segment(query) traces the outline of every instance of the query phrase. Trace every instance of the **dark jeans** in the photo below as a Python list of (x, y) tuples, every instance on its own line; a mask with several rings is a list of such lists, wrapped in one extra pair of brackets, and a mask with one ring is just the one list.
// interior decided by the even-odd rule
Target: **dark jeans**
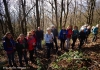
[(40, 39), (38, 40), (37, 41), (37, 48), (39, 49), (43, 48), (41, 46), (41, 39)]
[(94, 38), (93, 36), (92, 42), (96, 42), (97, 38), (97, 34), (94, 34)]
[(47, 49), (47, 58), (50, 58), (50, 50), (51, 52), (52, 43), (46, 43)]
[(9, 65), (12, 66), (12, 62), (14, 66), (15, 63), (14, 60), (14, 52), (7, 54), (8, 58)]
[(54, 41), (56, 49), (57, 52), (58, 50), (57, 41), (56, 37), (54, 37)]
[(34, 49), (30, 51), (29, 50), (30, 61), (34, 61), (33, 60)]
[(37, 46), (35, 44), (34, 52), (36, 56), (37, 54)]
[(27, 53), (25, 50), (24, 52), (18, 51), (19, 60), (20, 64), (20, 66), (23, 66), (22, 62), (22, 58), (23, 56), (26, 63), (27, 64), (28, 64)]
[(60, 44), (61, 50), (64, 49), (65, 39), (61, 39), (60, 41), (61, 43)]
[(84, 40), (86, 39), (80, 39), (79, 49), (81, 49), (84, 43)]
[(72, 45), (72, 50), (74, 48), (76, 40), (77, 40), (77, 37), (72, 37), (73, 42)]
[(87, 44), (87, 40), (89, 36), (89, 35), (90, 34), (86, 35), (85, 41)]

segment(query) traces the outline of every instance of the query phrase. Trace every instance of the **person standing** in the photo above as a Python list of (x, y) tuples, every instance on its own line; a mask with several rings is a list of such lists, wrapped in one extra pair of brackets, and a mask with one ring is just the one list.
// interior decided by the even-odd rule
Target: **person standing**
[(58, 31), (53, 24), (51, 31), (53, 33), (54, 37), (54, 41), (56, 49), (56, 53), (58, 50), (57, 40), (58, 36)]
[[(3, 44), (4, 50), (6, 51), (8, 58), (9, 65), (12, 67), (12, 66), (16, 66), (14, 59), (14, 55), (16, 47), (15, 49), (15, 41), (14, 41), (11, 33), (9, 32), (7, 32), (4, 37)], [(13, 64), (12, 65), (12, 63), (13, 63)]]
[(89, 26), (91, 25), (87, 26), (86, 38), (86, 40), (85, 40), (87, 44), (87, 40), (91, 32), (91, 26)]
[(33, 56), (36, 43), (36, 40), (33, 36), (31, 32), (28, 32), (27, 39), (28, 43), (28, 47), (30, 59), (31, 62), (33, 62)]
[(43, 39), (44, 34), (42, 33), (44, 33), (43, 30), (42, 31), (40, 27), (39, 26), (36, 32), (37, 40), (37, 47), (38, 49), (42, 49), (41, 44), (41, 43)]
[(31, 32), (36, 41), (35, 49), (34, 50), (36, 56), (37, 54), (37, 46), (36, 48), (37, 44), (37, 40), (36, 31), (35, 30), (31, 30)]
[(72, 41), (73, 41), (72, 45), (72, 49), (74, 49), (75, 43), (79, 35), (78, 27), (76, 26), (74, 26), (72, 37)]
[(96, 42), (97, 38), (98, 30), (98, 25), (99, 27), (98, 23), (93, 29), (92, 32), (94, 36), (92, 40), (92, 42)]
[(67, 32), (66, 36), (67, 40), (66, 38), (67, 49), (71, 48), (70, 47), (70, 40), (72, 36), (73, 32), (72, 31), (72, 25), (69, 25), (67, 28)]
[(79, 45), (79, 49), (82, 49), (82, 47), (85, 41), (86, 37), (86, 35), (84, 31), (84, 28), (80, 30), (82, 31), (79, 32), (79, 38), (80, 44)]
[(28, 45), (27, 40), (23, 34), (20, 34), (18, 38), (17, 37), (17, 42), (16, 49), (18, 53), (20, 66), (22, 67), (23, 66), (22, 62), (22, 58), (23, 56), (26, 63), (26, 65), (28, 65), (27, 52)]
[(66, 38), (66, 30), (64, 26), (63, 26), (59, 34), (60, 44), (61, 50), (64, 49), (64, 46)]
[(53, 45), (53, 40), (54, 38), (53, 33), (52, 33), (50, 28), (47, 28), (47, 33), (45, 35), (44, 39), (46, 43), (47, 49), (47, 58), (50, 58), (50, 52)]

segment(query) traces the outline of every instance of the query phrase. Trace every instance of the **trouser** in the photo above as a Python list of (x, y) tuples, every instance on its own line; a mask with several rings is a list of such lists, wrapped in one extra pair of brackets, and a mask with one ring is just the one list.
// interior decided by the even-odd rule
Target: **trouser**
[(37, 55), (37, 49), (36, 44), (34, 50), (35, 55)]
[(30, 61), (34, 61), (33, 60), (34, 49), (32, 50), (30, 50), (29, 53)]
[(61, 39), (60, 41), (62, 42), (60, 44), (61, 50), (64, 49), (65, 39)]
[(57, 52), (58, 50), (57, 41), (56, 37), (54, 37), (54, 41), (56, 49)]
[(87, 44), (87, 40), (89, 35), (86, 35), (85, 41)]
[(77, 37), (72, 37), (73, 42), (72, 45), (72, 50), (74, 48), (76, 40), (77, 40)]
[(80, 39), (79, 49), (81, 49), (84, 43), (84, 39)]
[(47, 58), (50, 58), (50, 50), (51, 52), (52, 43), (46, 43), (47, 49)]
[(97, 38), (97, 34), (94, 34), (94, 36), (92, 40), (94, 42), (96, 42)]
[(14, 52), (10, 53), (7, 54), (8, 58), (9, 65), (12, 66), (12, 62), (14, 66), (15, 63), (14, 58)]
[(23, 56), (26, 63), (27, 64), (28, 64), (27, 53), (25, 50), (24, 52), (18, 51), (19, 60), (20, 64), (20, 66), (23, 66), (22, 62), (22, 58)]
[(70, 47), (70, 38), (67, 38), (66, 41), (66, 45), (68, 50)]
[(39, 49), (43, 48), (41, 46), (41, 39), (40, 39), (38, 40), (37, 41), (37, 48)]

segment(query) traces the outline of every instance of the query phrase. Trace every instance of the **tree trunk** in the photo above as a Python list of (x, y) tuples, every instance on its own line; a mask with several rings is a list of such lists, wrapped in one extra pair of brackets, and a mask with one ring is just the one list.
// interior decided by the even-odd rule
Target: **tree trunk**
[(61, 12), (60, 23), (60, 30), (62, 27), (62, 19), (63, 7), (63, 0), (62, 0), (61, 5)]
[(58, 18), (57, 7), (57, 0), (54, 0), (55, 4), (55, 9), (56, 21), (57, 29), (58, 31), (58, 25), (59, 27), (58, 22)]
[(20, 0), (22, 1), (22, 6), (23, 14), (23, 19), (21, 23), (22, 29), (23, 34), (27, 35), (27, 29), (26, 16), (26, 11), (25, 13), (26, 9), (26, 0), (23, 1), (24, 0)]
[(10, 13), (9, 15), (8, 6), (6, 0), (3, 0), (4, 5), (7, 18), (8, 23), (7, 23), (9, 31), (11, 32), (14, 37), (14, 35), (13, 28), (11, 24)]
[(39, 0), (36, 0), (36, 9), (37, 21), (37, 27), (41, 26), (40, 25), (40, 21), (39, 12), (38, 1)]
[(96, 0), (89, 0), (88, 2), (87, 0), (88, 8), (88, 15), (87, 20), (87, 24), (90, 24), (90, 26), (93, 22), (93, 15), (95, 6)]
[(69, 0), (67, 0), (67, 13), (65, 13), (65, 20), (64, 27), (66, 25), (68, 13), (69, 13)]
[[(5, 33), (3, 25), (3, 19), (0, 20), (0, 21), (2, 32), (4, 35)], [(1, 17), (2, 19), (2, 16)]]
[(43, 19), (42, 22), (43, 20), (42, 26), (44, 30), (44, 1), (42, 0), (42, 13)]
[(53, 0), (52, 1), (52, 24), (54, 24), (53, 19)]

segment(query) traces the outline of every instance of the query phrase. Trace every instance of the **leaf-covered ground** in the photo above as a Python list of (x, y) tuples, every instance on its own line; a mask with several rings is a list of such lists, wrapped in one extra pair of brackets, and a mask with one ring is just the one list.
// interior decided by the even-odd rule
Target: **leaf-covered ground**
[[(25, 70), (23, 69), (30, 70), (100, 70), (100, 39), (99, 37), (96, 43), (92, 42), (91, 41), (91, 37), (88, 41), (88, 43), (84, 44), (83, 48), (82, 50), (78, 50), (77, 47), (79, 42), (77, 42), (74, 50), (71, 50), (71, 49), (68, 51), (67, 52), (65, 48), (65, 50), (61, 50), (59, 46), (59, 49), (57, 53), (56, 54), (55, 49), (53, 50), (51, 50), (51, 55), (50, 59), (47, 59), (46, 56), (46, 49), (44, 45), (42, 50), (38, 50), (37, 53), (37, 55), (34, 54), (34, 61), (32, 62), (29, 61), (29, 65), (26, 67), (22, 69)], [(0, 50), (0, 70), (4, 68), (2, 67), (9, 67), (7, 59), (7, 56), (4, 50)], [(17, 66), (19, 66), (17, 53), (16, 52), (15, 59)], [(26, 66), (24, 62), (23, 61), (23, 65)]]

